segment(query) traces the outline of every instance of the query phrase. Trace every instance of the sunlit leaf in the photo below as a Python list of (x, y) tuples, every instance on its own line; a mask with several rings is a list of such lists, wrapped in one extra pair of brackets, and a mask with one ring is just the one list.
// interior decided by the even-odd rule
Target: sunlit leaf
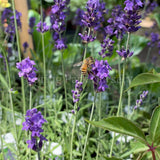
[(133, 79), (128, 89), (127, 90), (134, 87), (142, 85), (151, 84), (156, 83), (160, 83), (160, 77), (157, 73), (157, 75), (152, 73), (144, 73), (140, 74)]
[(85, 120), (89, 123), (98, 127), (105, 129), (105, 130), (114, 131), (114, 132), (123, 134), (128, 135), (140, 140), (144, 143), (146, 143), (146, 139), (144, 134), (142, 130), (136, 126), (133, 122), (125, 118), (121, 117), (108, 117), (110, 118), (106, 118), (99, 121), (91, 121)]
[(159, 138), (160, 138), (160, 106), (156, 107), (152, 115), (151, 122), (150, 123), (149, 132), (153, 142), (157, 141), (155, 140)]

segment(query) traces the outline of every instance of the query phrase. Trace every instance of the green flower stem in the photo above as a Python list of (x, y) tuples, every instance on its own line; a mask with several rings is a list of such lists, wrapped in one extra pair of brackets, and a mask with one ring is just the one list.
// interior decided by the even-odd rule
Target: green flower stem
[(75, 43), (77, 38), (78, 33), (80, 29), (79, 25), (77, 28), (76, 26), (76, 29), (73, 40), (73, 43)]
[[(15, 7), (14, 0), (12, 0), (12, 8), (14, 15), (14, 19), (16, 34), (17, 46), (18, 50), (19, 62), (21, 62), (21, 58), (20, 45), (19, 41), (20, 41), (19, 37), (17, 24), (16, 17)], [(24, 116), (26, 112), (26, 106), (25, 97), (24, 84), (24, 80), (22, 76), (21, 78), (21, 86), (22, 94), (23, 108), (23, 112)]]
[(113, 138), (111, 143), (111, 147), (109, 157), (112, 157), (113, 148), (115, 137), (115, 133), (114, 131)]
[[(128, 90), (128, 116), (130, 112), (129, 111), (130, 111), (131, 99), (131, 89)], [(130, 78), (128, 78), (129, 84), (130, 87), (131, 82)]]
[(5, 160), (4, 151), (3, 144), (2, 131), (0, 136), (1, 142), (1, 149), (3, 160)]
[(15, 115), (14, 114), (13, 99), (12, 100), (11, 86), (10, 74), (8, 62), (6, 55), (3, 49), (4, 48), (1, 48), (4, 56), (5, 58), (7, 72), (8, 80), (9, 88), (8, 93), (9, 91), (10, 105), (11, 108), (10, 108), (12, 111), (13, 124), (15, 135), (16, 143), (18, 150), (17, 151), (19, 156), (19, 152), (18, 139), (17, 135), (18, 133), (16, 127), (15, 116), (14, 118)]
[[(91, 124), (89, 123), (87, 131), (87, 133), (84, 146), (82, 157), (82, 160), (84, 160), (85, 156), (85, 153), (88, 140), (90, 128), (91, 126)], [(92, 119), (94, 110), (95, 104), (97, 93), (95, 93), (94, 97), (94, 101), (93, 101), (91, 113), (89, 121), (93, 120)]]
[[(120, 66), (121, 60), (119, 55), (118, 63), (118, 67), (119, 81), (119, 86), (121, 89), (121, 64)], [(120, 38), (118, 38), (118, 50), (120, 50)]]
[(146, 58), (145, 62), (147, 63), (152, 49), (153, 48), (149, 47)]
[(117, 115), (118, 117), (120, 114), (120, 112), (122, 104), (123, 90), (124, 86), (125, 72), (126, 60), (124, 60), (123, 67), (123, 72), (122, 79), (122, 83), (120, 91), (120, 96), (118, 108)]
[(41, 160), (40, 153), (40, 151), (37, 152), (38, 156), (38, 160)]
[[(44, 39), (44, 35), (42, 32), (41, 36), (42, 40), (42, 45), (43, 59), (43, 67), (44, 81), (44, 103), (46, 103), (46, 65), (45, 52)], [(43, 29), (43, 13), (42, 0), (41, 1), (41, 23)], [(45, 118), (46, 116), (46, 111), (47, 109), (45, 104), (44, 112)]]
[(29, 109), (32, 109), (32, 89), (30, 85), (30, 96), (29, 105)]
[[(120, 91), (120, 95), (118, 108), (117, 115), (118, 117), (120, 114), (120, 110), (122, 110), (122, 101), (123, 93), (125, 78), (125, 73), (126, 59), (124, 59), (123, 67), (123, 71), (122, 80)], [(110, 154), (109, 154), (111, 158), (112, 154), (113, 148), (115, 137), (115, 131), (114, 133), (111, 145)], [(128, 31), (128, 35), (126, 45), (126, 51), (128, 48), (130, 35)]]
[[(102, 93), (100, 93), (99, 96), (99, 103), (98, 110), (99, 120), (101, 120), (101, 110), (102, 102), (101, 104), (102, 100)], [(100, 147), (100, 143), (98, 141), (97, 153), (96, 160), (98, 160), (99, 152)], [(101, 135), (101, 128), (99, 128), (98, 137), (102, 136)]]
[[(32, 104), (32, 89), (30, 85), (30, 94), (29, 98), (30, 96), (29, 101), (29, 108), (31, 111), (32, 106), (31, 108)], [(31, 159), (31, 150), (29, 150), (29, 159)], [(31, 136), (31, 133), (29, 133), (29, 140)]]
[(64, 62), (63, 53), (61, 52), (62, 68), (63, 80), (64, 85), (65, 97), (65, 101), (67, 113), (68, 115), (68, 103), (67, 100), (68, 102), (67, 97), (67, 91), (66, 84), (65, 75), (64, 66)]
[(73, 142), (74, 134), (76, 123), (76, 117), (77, 113), (76, 110), (77, 106), (75, 103), (74, 108), (75, 113), (74, 116), (74, 120), (73, 125), (71, 139), (71, 140), (70, 144), (71, 142), (70, 147), (70, 160), (73, 160), (72, 156), (73, 146)]

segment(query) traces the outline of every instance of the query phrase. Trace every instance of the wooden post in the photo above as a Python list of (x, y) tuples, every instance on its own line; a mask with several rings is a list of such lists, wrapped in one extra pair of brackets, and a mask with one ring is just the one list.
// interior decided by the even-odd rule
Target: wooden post
[(21, 50), (24, 51), (23, 44), (25, 42), (27, 42), (29, 45), (29, 49), (28, 47), (25, 53), (23, 51), (23, 56), (26, 57), (30, 56), (29, 57), (31, 58), (32, 56), (30, 50), (31, 48), (33, 51), (33, 42), (32, 37), (28, 32), (29, 28), (28, 17), (28, 9), (27, 0), (15, 0), (15, 7), (17, 11), (22, 13), (21, 20), (22, 25), (22, 29), (19, 31), (20, 39)]

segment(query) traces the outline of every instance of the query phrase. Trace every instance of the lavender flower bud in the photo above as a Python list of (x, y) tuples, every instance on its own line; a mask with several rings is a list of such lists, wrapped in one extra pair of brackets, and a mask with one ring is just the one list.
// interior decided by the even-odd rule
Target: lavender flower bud
[(73, 102), (76, 103), (79, 101), (80, 94), (83, 90), (82, 86), (83, 84), (84, 83), (77, 81), (79, 80), (76, 80), (75, 89), (76, 90), (72, 90), (73, 96)]
[(80, 38), (81, 36), (82, 42), (85, 44), (93, 41), (97, 38), (92, 36), (93, 35), (88, 35), (86, 31), (84, 35), (83, 36), (80, 32), (79, 34)]
[(27, 42), (24, 42), (23, 44), (24, 52), (24, 54), (29, 46)]
[(136, 102), (136, 106), (133, 108), (136, 109), (143, 104), (143, 101), (146, 97), (148, 93), (148, 91), (142, 91), (144, 92), (140, 95), (140, 99), (137, 99)]
[(28, 32), (30, 34), (34, 33), (33, 32), (33, 26), (34, 28), (36, 18), (34, 17), (30, 17), (29, 22), (29, 26), (30, 28)]
[(113, 47), (114, 41), (113, 40), (108, 38), (109, 39), (104, 39), (102, 44), (101, 45), (102, 49), (100, 53), (99, 51), (99, 55), (103, 57), (101, 58), (106, 58), (104, 57), (112, 55), (113, 51)]
[(47, 25), (44, 21), (42, 25), (41, 21), (36, 25), (37, 29), (35, 29), (39, 32), (43, 33), (48, 31), (49, 30), (49, 26), (47, 26)]
[(127, 58), (132, 56), (133, 54), (133, 52), (130, 52), (128, 48), (127, 52), (123, 47), (119, 52), (118, 50), (116, 51), (119, 55), (120, 56), (126, 59)]
[(147, 45), (151, 47), (153, 47), (160, 39), (159, 38), (159, 34), (157, 33), (153, 33), (153, 31), (150, 35), (151, 39), (150, 43), (149, 41)]

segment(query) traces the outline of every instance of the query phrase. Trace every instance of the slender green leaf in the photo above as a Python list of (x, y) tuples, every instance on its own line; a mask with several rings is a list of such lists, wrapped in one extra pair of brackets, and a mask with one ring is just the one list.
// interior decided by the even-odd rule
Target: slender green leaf
[(144, 144), (138, 141), (134, 142), (131, 142), (131, 149), (122, 155), (121, 154), (121, 158), (124, 158), (130, 155), (131, 154), (137, 154), (147, 151), (149, 149), (148, 146), (147, 146)]
[(0, 80), (4, 86), (8, 89), (9, 89), (8, 85), (6, 81), (2, 75), (1, 73), (0, 76)]
[(149, 133), (151, 137), (153, 142), (157, 141), (155, 140), (159, 138), (160, 138), (160, 106), (159, 106), (157, 107), (156, 107), (152, 115), (152, 116), (149, 129)]
[(160, 76), (158, 74), (148, 73), (144, 73), (140, 74), (134, 78), (129, 87), (126, 91), (130, 89), (131, 88), (142, 85), (151, 84), (156, 83), (160, 83)]
[(149, 40), (143, 36), (137, 35), (132, 34), (130, 38), (130, 50), (133, 51), (134, 51), (133, 57), (134, 56), (135, 56), (139, 54), (144, 48), (147, 44), (147, 43)]
[(123, 134), (131, 136), (137, 139), (141, 140), (141, 142), (146, 143), (146, 139), (144, 134), (142, 130), (136, 126), (133, 122), (125, 118), (121, 117), (108, 117), (110, 118), (106, 118), (99, 121), (88, 121), (87, 119), (87, 122), (98, 127), (111, 131), (112, 131)]
[(123, 160), (121, 158), (109, 157), (105, 157), (106, 160)]

